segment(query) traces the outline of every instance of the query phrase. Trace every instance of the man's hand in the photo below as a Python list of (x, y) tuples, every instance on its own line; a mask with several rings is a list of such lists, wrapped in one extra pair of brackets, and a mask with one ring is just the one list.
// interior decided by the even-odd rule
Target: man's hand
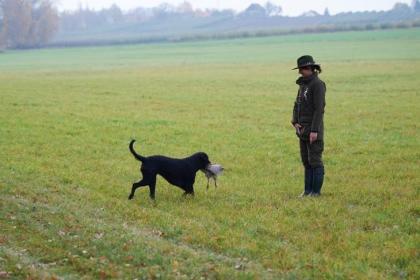
[(296, 123), (292, 126), (294, 126), (298, 134), (302, 133), (300, 131), (300, 130), (302, 127), (299, 123)]
[(318, 133), (316, 132), (311, 132), (309, 136), (310, 144), (311, 144), (316, 141), (318, 137)]

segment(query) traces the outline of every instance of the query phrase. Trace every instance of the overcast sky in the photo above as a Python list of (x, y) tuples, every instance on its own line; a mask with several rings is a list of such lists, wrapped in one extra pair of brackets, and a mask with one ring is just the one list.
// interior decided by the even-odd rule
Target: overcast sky
[[(314, 10), (322, 14), (327, 6), (331, 14), (348, 11), (385, 10), (391, 9), (396, 2), (401, 2), (409, 4), (413, 1), (411, 0), (337, 0), (271, 0), (270, 2), (280, 5), (283, 9), (283, 15), (294, 16), (299, 15), (308, 10)], [(110, 6), (114, 3), (124, 10), (128, 10), (137, 7), (154, 7), (163, 2), (170, 3), (175, 5), (184, 2), (184, 0), (96, 0), (55, 0), (59, 10), (73, 10), (78, 8), (81, 3), (83, 7), (88, 7), (92, 9), (97, 9), (106, 8)], [(256, 3), (265, 4), (267, 0), (216, 0), (188, 0), (196, 8), (213, 8), (222, 9), (229, 8), (237, 10), (243, 10), (252, 3)]]

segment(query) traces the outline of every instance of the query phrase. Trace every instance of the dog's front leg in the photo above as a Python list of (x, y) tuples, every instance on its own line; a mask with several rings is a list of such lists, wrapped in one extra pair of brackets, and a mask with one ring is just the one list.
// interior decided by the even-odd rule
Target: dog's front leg
[(185, 191), (183, 195), (185, 196), (188, 195), (194, 196), (194, 191), (193, 186), (189, 186), (183, 189), (185, 190)]
[(185, 191), (183, 194), (184, 197), (188, 196), (186, 195), (191, 195), (193, 198), (195, 195), (195, 193), (193, 192), (189, 192)]

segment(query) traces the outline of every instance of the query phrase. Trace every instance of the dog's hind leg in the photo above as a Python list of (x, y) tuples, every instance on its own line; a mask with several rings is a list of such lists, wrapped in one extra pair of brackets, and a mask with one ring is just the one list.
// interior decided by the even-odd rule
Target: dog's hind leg
[[(143, 179), (140, 181), (132, 185), (132, 189), (130, 194), (129, 197), (130, 200), (133, 199), (135, 191), (139, 188), (142, 187), (149, 185), (149, 186), (153, 185), (153, 189), (154, 188), (156, 181), (156, 174), (154, 174), (145, 170), (141, 169), (142, 175), (143, 175)], [(154, 196), (154, 192), (153, 190), (153, 194)]]
[(134, 198), (135, 191), (139, 188), (145, 186), (147, 186), (149, 184), (145, 178), (144, 178), (138, 182), (133, 184), (132, 187), (131, 192), (128, 199), (130, 200)]
[(156, 178), (154, 178), (152, 182), (149, 184), (149, 188), (150, 194), (149, 194), (151, 199), (154, 200), (155, 198), (155, 194), (156, 182)]
[(214, 180), (215, 184), (215, 188), (219, 187), (217, 185), (217, 177), (215, 177)]
[(210, 179), (211, 178), (207, 177), (207, 181), (208, 179), (207, 184), (206, 190), (210, 189), (209, 188), (209, 185)]

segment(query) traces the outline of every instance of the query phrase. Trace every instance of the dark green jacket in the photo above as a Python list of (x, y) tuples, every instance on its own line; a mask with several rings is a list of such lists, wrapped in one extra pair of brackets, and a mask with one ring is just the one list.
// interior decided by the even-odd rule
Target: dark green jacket
[(307, 78), (301, 77), (295, 82), (300, 86), (298, 92), (294, 107), (293, 114), (292, 125), (298, 123), (304, 127), (301, 131), (299, 137), (304, 140), (308, 140), (310, 132), (317, 132), (319, 141), (323, 139), (324, 130), (323, 123), (323, 117), (325, 105), (326, 105), (325, 100), (326, 86), (324, 82), (318, 78), (317, 73)]

